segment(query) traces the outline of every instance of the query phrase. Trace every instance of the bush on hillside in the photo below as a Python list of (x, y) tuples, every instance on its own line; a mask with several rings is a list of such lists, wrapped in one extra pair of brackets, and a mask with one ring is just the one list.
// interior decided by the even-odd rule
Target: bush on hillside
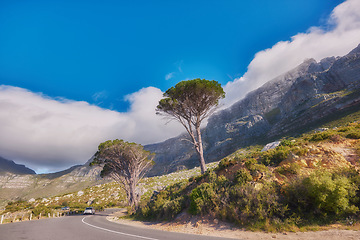
[(42, 217), (43, 216), (47, 216), (50, 213), (51, 214), (53, 210), (52, 209), (45, 206), (38, 206), (32, 209), (32, 213), (36, 216), (39, 216), (41, 212)]
[(258, 183), (254, 184), (252, 183), (248, 183), (245, 185), (235, 185), (230, 188), (230, 193), (228, 201), (226, 205), (226, 213), (223, 217), (231, 221), (246, 225), (251, 223), (264, 221), (264, 220), (273, 218), (274, 217), (283, 217), (286, 210), (286, 207), (281, 204), (279, 197), (279, 190), (278, 186), (274, 183), (264, 183), (266, 184)]
[(306, 217), (325, 217), (329, 216), (334, 217), (340, 217), (349, 214), (355, 214), (359, 209), (352, 203), (352, 199), (356, 196), (356, 192), (358, 188), (348, 177), (335, 173), (330, 173), (332, 172), (321, 170), (323, 171), (316, 171), (309, 176), (294, 180), (285, 189), (287, 199), (289, 207), (295, 212), (301, 216)]
[(14, 212), (29, 208), (30, 206), (31, 208), (31, 204), (30, 204), (27, 202), (23, 200), (19, 200), (12, 202), (10, 201), (5, 208), (5, 212)]
[(309, 141), (315, 142), (322, 141), (326, 140), (332, 137), (335, 133), (332, 131), (328, 130), (326, 131), (314, 133), (310, 138)]
[(292, 163), (288, 164), (281, 166), (276, 169), (276, 173), (277, 172), (282, 175), (286, 175), (289, 174), (294, 175), (298, 174), (301, 168), (299, 164), (295, 163)]
[(213, 184), (205, 183), (203, 183), (191, 191), (190, 196), (190, 203), (189, 212), (194, 215), (201, 214), (206, 214), (214, 211), (218, 206), (217, 195), (214, 189), (214, 188)]
[(234, 181), (235, 183), (240, 185), (244, 185), (249, 182), (253, 180), (253, 179), (251, 175), (250, 171), (244, 168), (243, 168), (239, 170), (238, 170), (235, 177)]
[(356, 131), (354, 130), (350, 132), (346, 135), (346, 138), (353, 139), (360, 139), (360, 131), (358, 130)]
[(271, 149), (260, 154), (260, 162), (266, 165), (275, 166), (276, 166), (281, 162), (287, 159), (288, 156), (291, 148), (287, 146), (278, 146), (277, 148), (273, 149)]
[(164, 219), (169, 220), (174, 218), (178, 214), (183, 211), (186, 206), (185, 204), (188, 200), (188, 196), (184, 192), (189, 183), (187, 182), (182, 182), (171, 185), (164, 190), (162, 190), (159, 192), (155, 192), (151, 198), (150, 201), (140, 207), (136, 213), (136, 216), (140, 218), (146, 219), (159, 220)]

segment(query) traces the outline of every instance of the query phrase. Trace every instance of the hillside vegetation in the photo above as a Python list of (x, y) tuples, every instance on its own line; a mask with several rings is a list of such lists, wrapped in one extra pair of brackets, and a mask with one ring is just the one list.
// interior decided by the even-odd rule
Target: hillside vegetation
[(219, 219), (235, 223), (249, 229), (260, 229), (269, 231), (290, 230), (296, 230), (305, 226), (330, 224), (335, 222), (352, 225), (360, 219), (355, 215), (359, 212), (360, 202), (360, 177), (359, 173), (360, 133), (360, 111), (329, 123), (322, 128), (295, 138), (282, 138), (280, 145), (274, 149), (261, 152), (262, 147), (253, 146), (246, 149), (241, 149), (221, 160), (218, 166), (202, 175), (191, 178), (169, 186), (158, 193), (153, 195), (150, 201), (144, 202), (139, 210), (134, 216), (139, 219), (156, 220), (169, 220), (176, 219), (180, 213), (187, 213), (212, 219)]
[[(126, 194), (115, 182), (111, 182), (86, 188), (80, 191), (72, 192), (51, 197), (43, 198), (32, 198), (27, 201), (21, 198), (7, 203), (3, 211), (0, 211), (0, 215), (5, 215), (6, 221), (15, 221), (21, 219), (29, 219), (30, 214), (37, 216), (41, 215), (43, 217), (51, 216), (63, 213), (62, 207), (69, 207), (69, 211), (74, 212), (81, 213), (86, 207), (91, 206), (100, 211), (108, 207), (122, 207), (126, 206)], [(180, 171), (161, 176), (144, 178), (139, 185), (143, 201), (149, 200), (154, 191), (158, 191), (170, 185), (186, 180), (191, 177), (200, 175), (200, 168), (198, 167), (193, 169)], [(217, 166), (217, 163), (211, 163), (206, 166), (211, 169)]]

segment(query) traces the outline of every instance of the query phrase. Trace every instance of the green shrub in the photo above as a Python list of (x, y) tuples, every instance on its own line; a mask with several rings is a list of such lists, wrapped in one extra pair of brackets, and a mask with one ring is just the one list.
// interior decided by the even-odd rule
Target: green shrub
[(237, 222), (241, 224), (248, 224), (256, 222), (261, 221), (275, 217), (281, 217), (284, 215), (284, 211), (286, 211), (286, 207), (280, 203), (279, 198), (278, 187), (273, 183), (257, 184), (253, 184), (249, 183), (243, 186), (237, 185), (230, 188), (229, 203), (227, 207), (226, 216), (228, 220)]
[(360, 139), (360, 132), (359, 130), (357, 131), (353, 131), (349, 132), (346, 136), (346, 138), (353, 139)]
[(337, 133), (338, 132), (342, 133), (347, 132), (353, 128), (346, 126), (348, 127), (341, 127), (337, 129)]
[(5, 212), (14, 212), (29, 208), (30, 206), (31, 208), (31, 204), (30, 204), (27, 202), (23, 200), (17, 200), (19, 201), (12, 202), (10, 201), (5, 208)]
[(277, 168), (276, 171), (280, 174), (284, 175), (289, 174), (295, 175), (296, 174), (300, 171), (301, 167), (296, 163), (290, 163), (290, 164), (282, 166)]
[(179, 197), (179, 198), (169, 201), (165, 202), (164, 207), (163, 205), (162, 215), (164, 219), (170, 220), (176, 217), (184, 208), (184, 197)]
[(356, 194), (357, 186), (346, 177), (341, 175), (322, 170), (312, 173), (310, 176), (295, 180), (285, 189), (289, 206), (298, 214), (305, 216), (319, 216), (323, 217), (330, 216), (334, 217), (337, 216), (342, 216), (346, 214), (352, 214), (358, 211), (358, 208), (350, 201)]
[(220, 170), (222, 170), (231, 166), (235, 165), (237, 161), (236, 159), (232, 158), (233, 159), (227, 158), (223, 158), (225, 159), (222, 159), (219, 163), (218, 167), (215, 169)]
[(335, 132), (327, 130), (329, 131), (326, 131), (314, 133), (310, 138), (309, 141), (317, 142), (320, 141), (326, 140), (330, 138), (330, 137), (334, 135), (334, 133)]
[(41, 212), (42, 217), (43, 216), (47, 216), (50, 212), (50, 214), (52, 213), (52, 209), (49, 208), (44, 206), (39, 206), (35, 207), (33, 210), (32, 208), (32, 212), (35, 216), (39, 216)]
[(149, 220), (156, 219), (156, 220), (165, 219), (169, 220), (172, 219), (186, 207), (186, 203), (188, 200), (188, 196), (184, 192), (189, 183), (190, 182), (184, 181), (185, 182), (180, 182), (169, 186), (164, 190), (154, 193), (149, 202), (140, 206), (136, 213), (136, 217)]
[(296, 148), (292, 148), (291, 151), (296, 155), (301, 156), (305, 156), (308, 152), (308, 148), (304, 147), (294, 147)]
[(217, 198), (216, 193), (213, 188), (212, 184), (207, 183), (203, 183), (191, 191), (190, 196), (190, 205), (189, 212), (194, 215), (199, 214), (204, 214), (209, 213), (217, 207), (217, 203), (216, 200)]
[(286, 160), (290, 152), (290, 147), (286, 146), (278, 146), (277, 148), (273, 149), (271, 149), (262, 153), (260, 157), (260, 160), (263, 164), (272, 166), (276, 166), (281, 162), (284, 160)]
[(241, 168), (243, 169), (238, 170), (235, 177), (234, 181), (236, 184), (243, 185), (253, 180), (253, 179), (250, 173), (247, 169)]
[(292, 141), (288, 139), (285, 139), (281, 141), (280, 146), (286, 146), (291, 147), (296, 146), (297, 143)]

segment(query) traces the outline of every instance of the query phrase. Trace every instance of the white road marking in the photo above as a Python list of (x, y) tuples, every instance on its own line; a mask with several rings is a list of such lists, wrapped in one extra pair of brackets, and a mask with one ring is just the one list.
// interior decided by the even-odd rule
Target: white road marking
[(83, 220), (88, 217), (84, 217), (82, 220), (83, 223), (94, 228), (100, 229), (106, 231), (118, 234), (134, 237), (143, 239), (152, 240), (160, 240), (158, 239), (152, 238), (136, 235), (126, 233), (115, 231), (108, 229), (96, 226), (88, 223)]

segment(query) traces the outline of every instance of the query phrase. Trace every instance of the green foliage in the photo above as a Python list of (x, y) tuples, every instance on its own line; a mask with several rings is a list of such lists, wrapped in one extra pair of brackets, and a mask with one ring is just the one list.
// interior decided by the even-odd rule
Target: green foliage
[(316, 142), (326, 140), (333, 136), (335, 132), (327, 130), (329, 131), (318, 132), (312, 135), (312, 136), (309, 140), (309, 141)]
[(358, 188), (349, 178), (338, 173), (330, 173), (332, 172), (321, 170), (323, 171), (316, 171), (309, 176), (298, 179), (290, 183), (286, 190), (288, 203), (291, 208), (300, 215), (320, 217), (333, 216), (331, 217), (341, 216), (348, 214), (352, 214), (358, 211), (358, 209), (351, 201), (356, 195)]
[(237, 162), (235, 158), (229, 159), (231, 158), (223, 158), (220, 162), (217, 168), (217, 170), (221, 170), (231, 166), (235, 165)]
[(234, 181), (235, 183), (240, 185), (244, 185), (249, 182), (253, 179), (249, 170), (243, 168), (239, 170), (238, 170), (235, 177)]
[(357, 128), (357, 130), (354, 129), (353, 131), (349, 132), (346, 136), (346, 138), (355, 139), (360, 139), (360, 132)]
[(168, 114), (177, 113), (185, 114), (184, 110), (192, 114), (202, 114), (207, 112), (213, 106), (217, 105), (219, 100), (220, 99), (225, 97), (225, 93), (223, 89), (220, 84), (216, 81), (212, 80), (212, 81), (197, 78), (192, 80), (182, 81), (176, 84), (174, 88), (173, 86), (164, 93), (164, 99), (160, 100), (159, 104), (157, 107), (157, 112), (163, 112)]
[(158, 220), (161, 219), (165, 219), (169, 220), (174, 218), (178, 214), (185, 208), (185, 203), (187, 199), (186, 194), (185, 196), (184, 191), (189, 184), (185, 182), (181, 182), (170, 186), (164, 190), (159, 192), (155, 192), (151, 198), (151, 199), (146, 205), (140, 206), (136, 213), (136, 217), (147, 219), (154, 219)]
[(284, 146), (293, 147), (297, 145), (298, 144), (294, 141), (292, 141), (288, 139), (284, 139), (280, 142), (280, 146)]
[(293, 175), (298, 174), (301, 168), (297, 163), (292, 163), (282, 166), (278, 167), (276, 170), (278, 173), (284, 175), (291, 174)]
[(194, 215), (199, 214), (204, 214), (209, 213), (209, 212), (214, 210), (217, 206), (216, 198), (216, 194), (213, 188), (213, 185), (208, 183), (203, 183), (191, 191), (190, 196), (190, 203), (189, 212)]
[(235, 185), (230, 188), (230, 194), (228, 203), (226, 206), (227, 210), (226, 215), (222, 217), (241, 224), (248, 224), (265, 220), (270, 218), (277, 217), (282, 217), (286, 210), (286, 206), (283, 206), (279, 200), (279, 192), (278, 187), (273, 183), (268, 183), (262, 184), (260, 183), (254, 184), (249, 183), (245, 185)]
[(12, 202), (10, 201), (5, 208), (5, 212), (15, 212), (20, 210), (27, 209), (31, 207), (31, 206), (32, 205), (27, 202), (22, 200), (18, 200), (14, 202)]
[(45, 206), (38, 206), (32, 209), (32, 213), (36, 216), (39, 216), (41, 212), (42, 217), (43, 216), (47, 216), (50, 212), (50, 215), (53, 211), (52, 209)]
[(277, 148), (273, 149), (271, 149), (260, 154), (260, 160), (263, 164), (272, 166), (276, 166), (281, 162), (284, 160), (286, 160), (290, 152), (290, 147), (286, 146), (278, 146)]
[(327, 140), (329, 139), (336, 142), (337, 141), (341, 140), (341, 137), (345, 137), (351, 139), (360, 139), (360, 133), (359, 124), (348, 124), (347, 126), (341, 127), (335, 130), (327, 130), (322, 132), (318, 132), (311, 135), (307, 140), (315, 142)]

